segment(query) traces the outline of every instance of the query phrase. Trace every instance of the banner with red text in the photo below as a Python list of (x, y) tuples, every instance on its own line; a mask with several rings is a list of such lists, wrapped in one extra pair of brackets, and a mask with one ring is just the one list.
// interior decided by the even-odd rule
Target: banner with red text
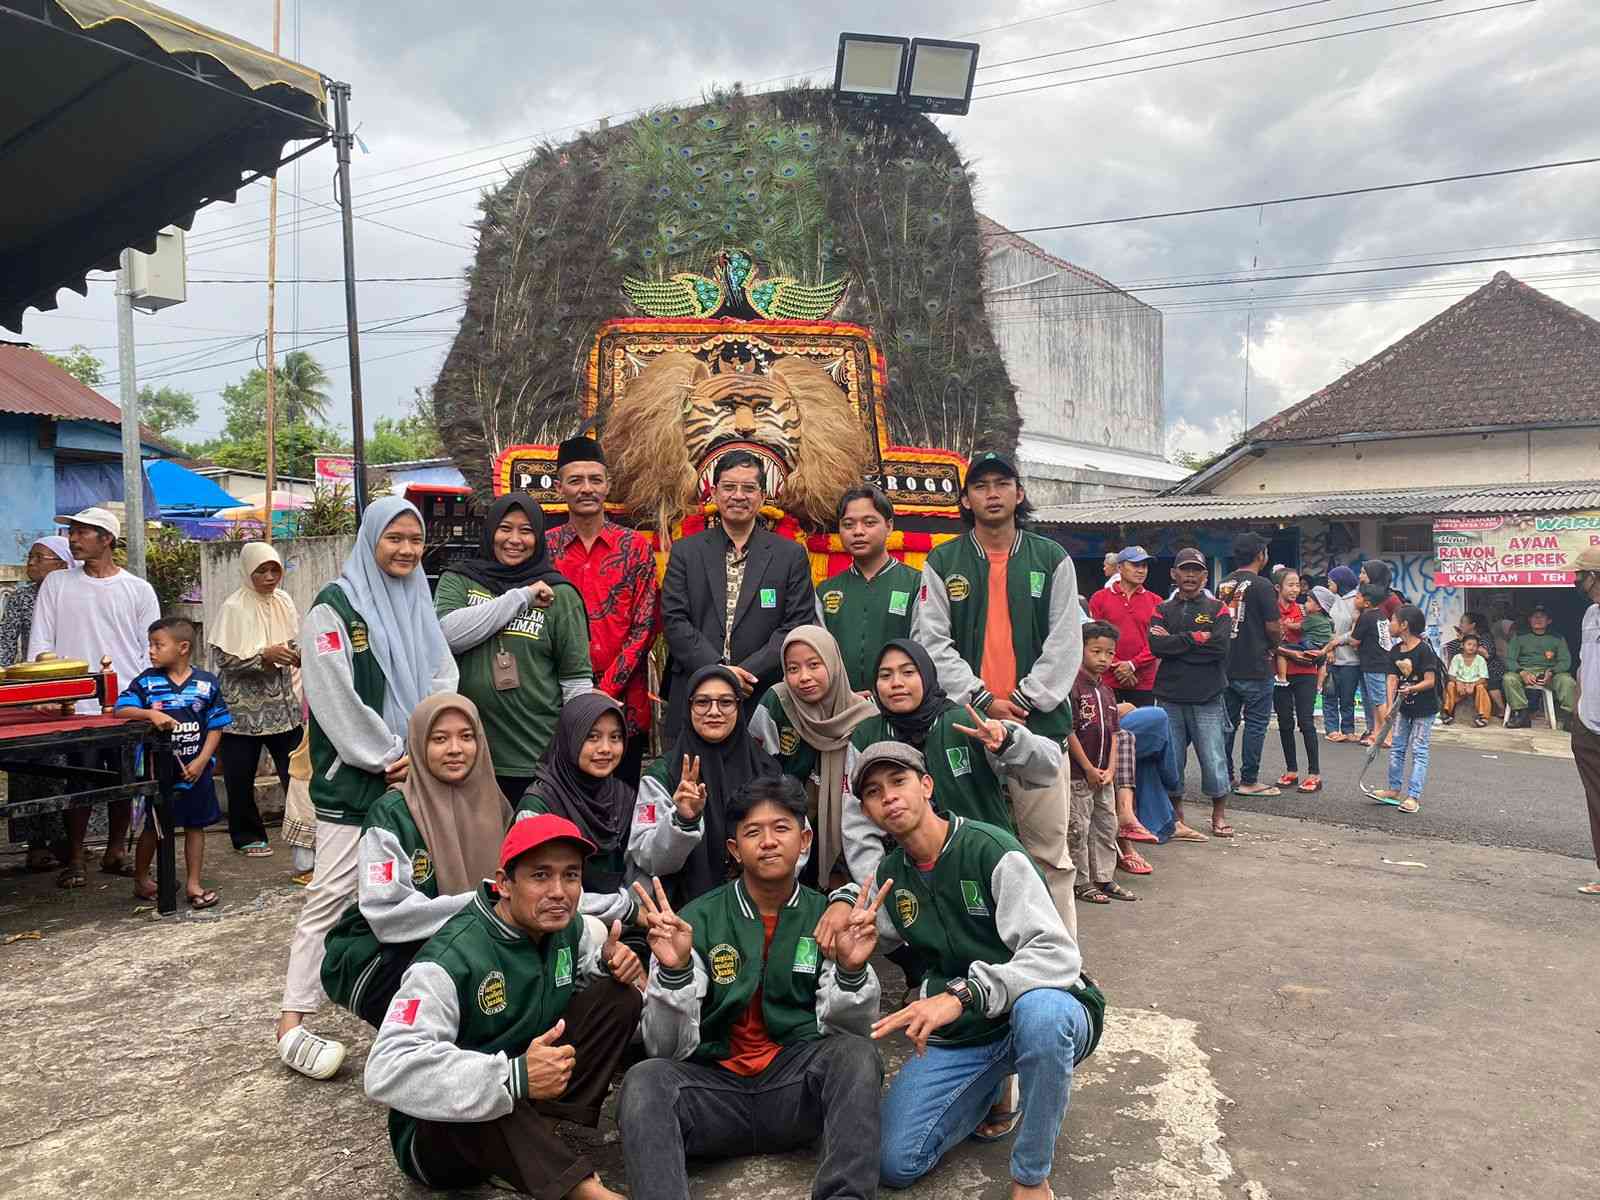
[(1600, 544), (1600, 510), (1573, 513), (1526, 516), (1501, 516), (1436, 519), (1434, 523), (1435, 584), (1442, 587), (1532, 587), (1571, 586), (1575, 576), (1570, 564), (1580, 551)]

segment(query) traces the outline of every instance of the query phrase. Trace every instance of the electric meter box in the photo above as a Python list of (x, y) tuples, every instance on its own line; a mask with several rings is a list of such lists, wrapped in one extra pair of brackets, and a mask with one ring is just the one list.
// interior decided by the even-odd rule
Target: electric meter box
[(186, 301), (186, 272), (185, 233), (180, 227), (170, 226), (158, 232), (156, 250), (149, 254), (133, 250), (130, 254), (130, 294), (133, 307), (151, 313)]

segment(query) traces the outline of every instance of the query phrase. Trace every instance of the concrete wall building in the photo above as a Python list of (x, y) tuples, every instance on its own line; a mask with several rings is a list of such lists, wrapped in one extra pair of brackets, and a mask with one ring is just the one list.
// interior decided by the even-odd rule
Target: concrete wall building
[(1164, 459), (1163, 314), (1098, 276), (1057, 257), (981, 215), (979, 223), (985, 246), (985, 299), (992, 329), (1016, 390), (1022, 425), (1018, 454), (1034, 503), (1057, 503), (1100, 496), (1148, 494), (1163, 489), (1188, 474)]

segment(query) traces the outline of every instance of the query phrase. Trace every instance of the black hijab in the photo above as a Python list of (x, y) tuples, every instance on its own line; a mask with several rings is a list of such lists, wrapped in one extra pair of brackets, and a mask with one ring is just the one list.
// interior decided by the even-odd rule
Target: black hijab
[(918, 707), (910, 712), (899, 714), (889, 712), (878, 699), (874, 677), (874, 698), (878, 703), (894, 739), (918, 746), (924, 743), (930, 730), (950, 704), (948, 696), (940, 685), (936, 668), (929, 654), (921, 644), (911, 639), (899, 638), (887, 641), (878, 657), (877, 663), (881, 664), (884, 654), (891, 649), (896, 649), (907, 655), (917, 667), (923, 686), (923, 698)]
[[(702, 814), (705, 834), (677, 875), (680, 900), (691, 900), (727, 882), (726, 806), (731, 797), (752, 778), (781, 775), (781, 767), (769, 753), (751, 737), (742, 704), (736, 710), (734, 726), (728, 737), (718, 743), (707, 742), (694, 730), (691, 711), (667, 757), (667, 793), (674, 794), (681, 780), (684, 756), (700, 759), (700, 781), (706, 788), (707, 802)], [(738, 681), (729, 667), (714, 663), (692, 674), (686, 689), (691, 702), (696, 690), (709, 679), (718, 678), (728, 683), (738, 697)]]
[(577, 763), (587, 737), (604, 713), (614, 713), (625, 724), (623, 711), (618, 702), (599, 690), (577, 695), (563, 706), (550, 743), (531, 789), (541, 798), (548, 810), (573, 822), (605, 854), (623, 845), (629, 832), (634, 798), (633, 791), (614, 774), (600, 779), (585, 773)]
[[(478, 555), (450, 564), (449, 570), (466, 577), (486, 588), (495, 596), (542, 581), (553, 587), (570, 581), (555, 568), (549, 556), (542, 509), (536, 500), (527, 492), (511, 492), (497, 500), (484, 514)], [(500, 562), (494, 554), (494, 531), (512, 508), (522, 509), (536, 533), (534, 553), (520, 565), (510, 566)]]

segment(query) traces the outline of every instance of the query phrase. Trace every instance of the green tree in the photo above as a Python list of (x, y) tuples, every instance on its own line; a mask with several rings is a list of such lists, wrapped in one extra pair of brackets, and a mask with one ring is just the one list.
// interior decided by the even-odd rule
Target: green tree
[[(335, 429), (303, 423), (283, 424), (276, 429), (276, 470), (281, 476), (312, 477), (315, 456), (320, 453), (348, 452), (348, 445)], [(218, 465), (240, 470), (265, 471), (266, 445), (264, 430), (259, 429), (245, 438), (224, 438), (200, 448), (205, 456)]]
[(69, 352), (63, 355), (45, 354), (52, 363), (66, 371), (83, 384), (90, 387), (97, 387), (102, 384), (104, 377), (104, 363), (85, 346), (79, 344), (73, 346)]
[(193, 424), (198, 416), (197, 404), (192, 394), (170, 386), (164, 386), (158, 389), (147, 385), (139, 390), (139, 413), (142, 423), (163, 438), (174, 431)]
[(431, 395), (418, 388), (408, 413), (400, 417), (379, 417), (365, 446), (367, 461), (373, 465), (441, 457), (444, 451), (432, 410)]
[(277, 374), (276, 400), (282, 419), (289, 424), (326, 420), (330, 398), (326, 388), (330, 379), (321, 364), (308, 351), (294, 350), (286, 354)]
[(1184, 450), (1178, 450), (1171, 455), (1170, 459), (1174, 464), (1190, 471), (1195, 472), (1205, 469), (1221, 457), (1221, 452), (1207, 454)]

